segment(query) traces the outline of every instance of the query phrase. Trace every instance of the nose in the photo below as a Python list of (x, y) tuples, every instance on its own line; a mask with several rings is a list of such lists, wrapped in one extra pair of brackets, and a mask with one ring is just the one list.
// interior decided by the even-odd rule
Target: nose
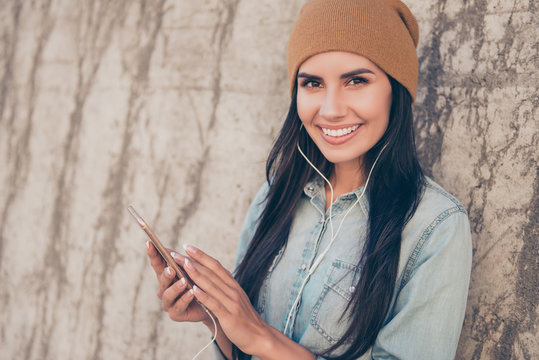
[(346, 108), (343, 99), (340, 93), (335, 89), (328, 88), (322, 101), (319, 111), (319, 115), (328, 121), (337, 120), (345, 116), (346, 112)]

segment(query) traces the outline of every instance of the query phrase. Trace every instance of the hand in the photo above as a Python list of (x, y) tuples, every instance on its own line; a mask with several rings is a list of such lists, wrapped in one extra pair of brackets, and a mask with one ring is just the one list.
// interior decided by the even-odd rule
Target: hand
[[(185, 280), (183, 278), (176, 282), (176, 273), (172, 268), (167, 266), (166, 263), (157, 251), (151, 242), (147, 242), (147, 252), (150, 259), (151, 265), (155, 272), (159, 283), (159, 288), (156, 296), (162, 301), (162, 307), (164, 311), (168, 312), (170, 318), (175, 321), (181, 322), (185, 321), (192, 322), (197, 322), (201, 321), (205, 322), (210, 321), (208, 314), (202, 308), (198, 303), (193, 301), (194, 296), (192, 291), (187, 291)], [(175, 259), (179, 259), (183, 262), (184, 257), (171, 251), (171, 254), (176, 254)]]
[(185, 250), (192, 259), (187, 258), (175, 253), (175, 259), (179, 264), (183, 259), (183, 264), (188, 276), (198, 285), (193, 288), (195, 297), (209, 309), (218, 319), (220, 325), (227, 337), (245, 353), (254, 355), (266, 353), (268, 341), (272, 335), (271, 327), (263, 321), (253, 307), (248, 297), (241, 287), (235, 280), (230, 272), (223, 267), (218, 261), (193, 246), (186, 246)]

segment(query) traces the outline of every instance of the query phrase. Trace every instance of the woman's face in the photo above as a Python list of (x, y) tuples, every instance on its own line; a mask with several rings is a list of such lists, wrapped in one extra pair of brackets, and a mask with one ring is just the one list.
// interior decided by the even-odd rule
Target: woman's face
[(392, 91), (390, 82), (386, 74), (376, 65), (365, 57), (353, 53), (332, 51), (312, 56), (301, 65), (298, 72), (297, 108), (299, 116), (306, 130), (327, 160), (335, 164), (359, 166), (359, 159), (377, 143), (387, 129), (392, 101)]

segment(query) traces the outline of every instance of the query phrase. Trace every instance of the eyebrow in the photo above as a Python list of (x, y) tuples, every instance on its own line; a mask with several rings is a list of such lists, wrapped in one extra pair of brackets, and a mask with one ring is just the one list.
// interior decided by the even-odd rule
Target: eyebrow
[[(345, 79), (353, 76), (367, 73), (375, 75), (374, 74), (374, 72), (368, 69), (364, 68), (359, 68), (343, 74), (339, 77), (342, 79)], [(322, 78), (318, 76), (309, 74), (304, 72), (300, 72), (297, 76), (299, 78), (307, 78), (317, 80), (322, 80)]]

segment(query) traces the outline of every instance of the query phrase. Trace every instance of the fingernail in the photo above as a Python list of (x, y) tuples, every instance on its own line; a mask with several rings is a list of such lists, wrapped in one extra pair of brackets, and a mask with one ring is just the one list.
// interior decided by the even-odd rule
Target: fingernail
[(167, 267), (165, 270), (168, 276), (171, 276), (172, 275), (172, 271), (171, 271), (170, 267)]
[(183, 247), (187, 253), (188, 252), (194, 254), (196, 254), (198, 250), (197, 248), (191, 245), (184, 244)]
[(174, 252), (172, 253), (174, 254), (171, 254), (173, 258), (177, 263), (181, 263), (184, 262), (184, 258), (181, 254)]
[(190, 289), (189, 291), (190, 297), (193, 297), (194, 295), (194, 289)]
[(146, 247), (149, 251), (149, 241), (146, 241)]
[(195, 270), (192, 264), (188, 259), (189, 258), (185, 258), (184, 264), (186, 268), (188, 268), (190, 270)]
[(186, 279), (182, 278), (176, 283), (178, 284), (175, 284), (177, 289), (179, 290), (183, 290), (185, 286), (185, 280)]
[(176, 255), (176, 252), (172, 251), (171, 250), (170, 254), (174, 259)]

